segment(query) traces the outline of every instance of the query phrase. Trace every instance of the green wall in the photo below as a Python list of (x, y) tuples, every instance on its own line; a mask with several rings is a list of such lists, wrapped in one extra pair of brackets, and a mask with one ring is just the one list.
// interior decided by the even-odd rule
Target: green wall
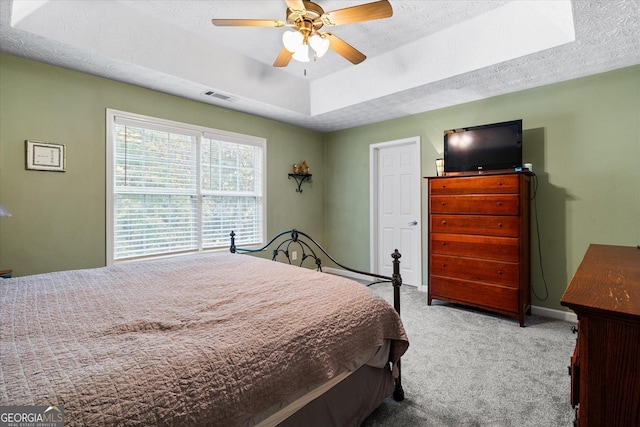
[[(559, 300), (590, 243), (636, 246), (640, 241), (640, 65), (624, 69), (347, 130), (325, 134), (24, 59), (0, 53), (0, 201), (14, 216), (0, 219), (0, 269), (13, 268), (15, 275), (100, 266), (105, 264), (105, 108), (111, 108), (267, 138), (267, 231), (269, 235), (294, 226), (313, 234), (345, 264), (361, 269), (369, 269), (369, 144), (416, 136), (421, 138), (422, 176), (435, 175), (435, 158), (442, 157), (442, 130), (452, 128), (522, 118), (524, 125), (524, 162), (532, 162), (539, 181), (538, 194), (532, 206), (532, 281), (536, 296), (543, 296), (545, 290), (538, 253), (539, 243), (549, 298), (543, 302), (534, 295), (533, 304), (560, 310)], [(26, 138), (67, 144), (67, 173), (25, 171), (24, 142)], [(296, 193), (294, 183), (286, 178), (292, 163), (308, 160), (313, 172), (313, 184), (304, 184), (303, 193)], [(427, 248), (427, 208), (425, 179), (422, 182), (423, 261), (426, 266)]]
[[(61, 270), (105, 266), (105, 110), (109, 108), (267, 138), (267, 233), (271, 235), (291, 227), (302, 229), (322, 240), (324, 236), (323, 212), (325, 176), (321, 172), (324, 168), (323, 135), (309, 130), (153, 91), (0, 53), (0, 203), (14, 215), (0, 218), (0, 269), (14, 269), (14, 276)], [(26, 139), (62, 143), (67, 147), (67, 171), (63, 173), (25, 170), (25, 143)], [(297, 193), (295, 183), (287, 177), (292, 164), (306, 160), (314, 173), (312, 185), (305, 183), (303, 193)]]
[[(562, 310), (559, 301), (590, 243), (634, 246), (640, 243), (640, 65), (598, 75), (546, 86), (370, 125), (332, 133), (326, 136), (326, 239), (329, 243), (329, 249), (348, 264), (363, 269), (369, 269), (369, 252), (362, 250), (361, 239), (369, 241), (369, 144), (416, 136), (421, 137), (422, 177), (435, 175), (435, 159), (443, 154), (443, 130), (522, 118), (524, 128), (523, 161), (532, 163), (539, 182), (537, 197), (532, 204), (531, 247), (532, 283), (535, 293), (532, 300), (534, 305)], [(422, 181), (423, 265), (427, 265), (427, 215), (426, 180)], [(544, 297), (545, 290), (538, 248), (539, 243), (549, 298), (542, 302), (537, 296)], [(354, 235), (359, 239), (347, 240), (347, 235)], [(423, 285), (427, 283), (425, 267)]]

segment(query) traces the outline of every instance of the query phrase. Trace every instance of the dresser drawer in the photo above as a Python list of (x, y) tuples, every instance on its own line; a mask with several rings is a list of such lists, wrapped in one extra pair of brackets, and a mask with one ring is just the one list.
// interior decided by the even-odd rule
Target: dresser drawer
[(483, 176), (448, 178), (433, 178), (429, 180), (430, 195), (461, 194), (493, 194), (500, 193), (505, 194), (510, 193), (515, 194), (519, 193), (520, 186), (519, 183), (519, 175), (515, 174), (511, 175)]
[(517, 288), (519, 285), (519, 265), (515, 263), (496, 261), (478, 258), (471, 258), (451, 256), (431, 253), (430, 260), (429, 270), (431, 274), (470, 280), (500, 284)]
[(441, 233), (471, 234), (478, 235), (512, 237), (519, 237), (519, 218), (515, 216), (458, 215), (430, 215), (430, 232)]
[(437, 214), (444, 213), (451, 214), (503, 215), (519, 215), (519, 199), (518, 195), (459, 195), (457, 196), (434, 196), (430, 197), (430, 214)]
[(443, 299), (467, 304), (484, 308), (488, 308), (511, 312), (518, 312), (518, 289), (502, 286), (464, 280), (453, 278), (430, 275), (429, 286), (429, 292), (432, 297), (436, 299)]
[(516, 238), (493, 237), (470, 235), (433, 233), (430, 236), (430, 251), (434, 254), (439, 254), (479, 258), (511, 262), (518, 263), (520, 258), (520, 241)]

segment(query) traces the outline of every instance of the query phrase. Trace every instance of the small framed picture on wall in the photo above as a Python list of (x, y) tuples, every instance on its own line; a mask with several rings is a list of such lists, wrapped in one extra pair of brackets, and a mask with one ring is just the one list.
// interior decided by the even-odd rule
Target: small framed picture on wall
[(64, 172), (66, 169), (66, 148), (64, 144), (34, 141), (30, 140), (26, 140), (26, 168), (31, 170), (54, 171)]

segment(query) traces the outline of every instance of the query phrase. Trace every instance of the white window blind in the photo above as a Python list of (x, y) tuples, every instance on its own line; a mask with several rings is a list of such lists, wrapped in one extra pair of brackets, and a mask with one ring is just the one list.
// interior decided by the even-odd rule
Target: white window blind
[(109, 110), (112, 125), (110, 130), (112, 167), (108, 167), (112, 184), (110, 211), (111, 231), (108, 240), (111, 244), (108, 250), (112, 261), (141, 257), (227, 247), (229, 243), (229, 234), (233, 229), (238, 237), (237, 242), (246, 245), (263, 243), (264, 215), (264, 174), (265, 144), (264, 139), (229, 133)]
[(205, 137), (202, 141), (201, 151), (202, 206), (203, 246), (208, 247), (220, 246), (220, 242), (227, 242), (229, 237), (229, 230), (234, 230), (238, 237), (238, 243), (246, 245), (245, 236), (261, 235), (262, 225), (260, 220), (263, 216), (262, 196), (262, 151), (260, 147), (227, 142)]

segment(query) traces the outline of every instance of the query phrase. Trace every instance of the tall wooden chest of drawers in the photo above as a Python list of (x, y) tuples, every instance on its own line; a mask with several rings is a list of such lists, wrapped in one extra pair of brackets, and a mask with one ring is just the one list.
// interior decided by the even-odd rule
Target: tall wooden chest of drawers
[(640, 426), (640, 248), (592, 244), (588, 248), (583, 260), (561, 299), (561, 304), (572, 309), (578, 317), (578, 336), (570, 367), (571, 380), (571, 404), (576, 410), (576, 427), (617, 427)]
[(529, 222), (530, 176), (526, 173), (485, 173), (481, 175), (430, 177), (428, 182), (429, 200), (429, 268), (428, 305), (434, 298), (481, 308), (517, 318), (522, 327), (525, 322), (525, 313), (530, 312)]

